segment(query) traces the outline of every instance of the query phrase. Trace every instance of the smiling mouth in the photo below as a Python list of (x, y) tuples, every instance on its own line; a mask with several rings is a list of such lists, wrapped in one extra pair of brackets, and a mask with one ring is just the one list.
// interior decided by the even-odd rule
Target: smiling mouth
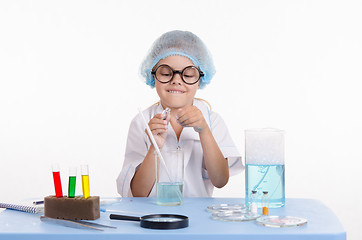
[(168, 90), (166, 91), (172, 94), (181, 94), (185, 93), (185, 91), (173, 90)]

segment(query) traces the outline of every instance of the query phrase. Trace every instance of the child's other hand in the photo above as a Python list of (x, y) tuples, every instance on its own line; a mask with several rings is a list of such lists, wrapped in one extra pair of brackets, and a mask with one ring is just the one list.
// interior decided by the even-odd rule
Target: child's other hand
[[(149, 122), (148, 124), (157, 144), (160, 149), (163, 147), (165, 140), (167, 136), (168, 127), (168, 123), (170, 120), (170, 116), (169, 116), (164, 120), (163, 118), (165, 117), (161, 114), (156, 114)], [(147, 136), (148, 134), (146, 130)]]
[(193, 127), (196, 132), (201, 133), (204, 129), (208, 128), (207, 122), (206, 121), (202, 113), (197, 107), (192, 105), (178, 110), (177, 116), (177, 120), (180, 125), (184, 127)]

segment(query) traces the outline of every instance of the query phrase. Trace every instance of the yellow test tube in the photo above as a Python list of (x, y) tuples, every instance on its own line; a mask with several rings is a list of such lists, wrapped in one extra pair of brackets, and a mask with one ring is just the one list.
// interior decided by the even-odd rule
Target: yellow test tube
[(89, 179), (89, 174), (88, 165), (81, 165), (82, 185), (83, 193), (83, 197), (85, 198), (89, 198), (90, 196)]

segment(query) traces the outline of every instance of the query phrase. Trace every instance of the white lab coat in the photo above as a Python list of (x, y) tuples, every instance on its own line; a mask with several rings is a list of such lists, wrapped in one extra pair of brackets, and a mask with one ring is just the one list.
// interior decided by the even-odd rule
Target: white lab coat
[[(184, 197), (211, 197), (213, 192), (213, 185), (208, 177), (203, 158), (203, 153), (200, 140), (199, 135), (192, 127), (184, 127), (178, 141), (175, 133), (169, 122), (168, 130), (169, 129), (163, 148), (174, 149), (181, 147), (184, 151), (184, 165), (185, 169), (184, 178)], [(138, 167), (142, 162), (146, 155), (151, 144), (150, 140), (145, 132), (145, 125), (139, 113), (132, 121), (129, 130), (123, 167), (117, 179), (117, 185), (118, 193), (125, 197), (132, 197), (130, 186), (131, 181)], [(211, 111), (205, 103), (195, 99), (193, 104), (200, 109), (211, 130), (214, 137), (224, 157), (228, 158), (229, 170), (230, 176), (241, 172), (244, 168), (240, 155), (234, 143), (222, 118), (216, 113)], [(153, 105), (142, 112), (147, 122), (155, 115), (163, 111), (163, 107), (160, 105)], [(156, 196), (156, 187), (154, 186), (150, 193), (150, 197)]]

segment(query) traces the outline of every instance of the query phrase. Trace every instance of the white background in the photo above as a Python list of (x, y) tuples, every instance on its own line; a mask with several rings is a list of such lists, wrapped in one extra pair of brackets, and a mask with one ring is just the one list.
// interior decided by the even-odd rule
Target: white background
[[(274, 127), (286, 130), (286, 197), (319, 199), (334, 211), (347, 230), (348, 239), (361, 239), (360, 225), (362, 212), (361, 195), (361, 153), (362, 119), (361, 111), (362, 49), (362, 3), (358, 1), (319, 1), (315, 0), (295, 1), (219, 1), (71, 1), (0, 1), (0, 201), (9, 201), (54, 194), (51, 170), (51, 162), (59, 162), (62, 168), (63, 187), (65, 192), (68, 166), (88, 162), (90, 169), (91, 195), (117, 196), (115, 180), (121, 169), (129, 123), (137, 113), (137, 107), (145, 108), (158, 100), (156, 92), (144, 84), (138, 74), (138, 68), (153, 41), (164, 32), (176, 29), (193, 31), (206, 43), (213, 55), (217, 72), (211, 84), (196, 94), (210, 102), (214, 110), (223, 116), (240, 151), (244, 152), (243, 141), (245, 128)], [(215, 191), (215, 197), (244, 197), (244, 174), (230, 178), (230, 183), (223, 189)], [(81, 186), (77, 185), (77, 194), (81, 194)]]

